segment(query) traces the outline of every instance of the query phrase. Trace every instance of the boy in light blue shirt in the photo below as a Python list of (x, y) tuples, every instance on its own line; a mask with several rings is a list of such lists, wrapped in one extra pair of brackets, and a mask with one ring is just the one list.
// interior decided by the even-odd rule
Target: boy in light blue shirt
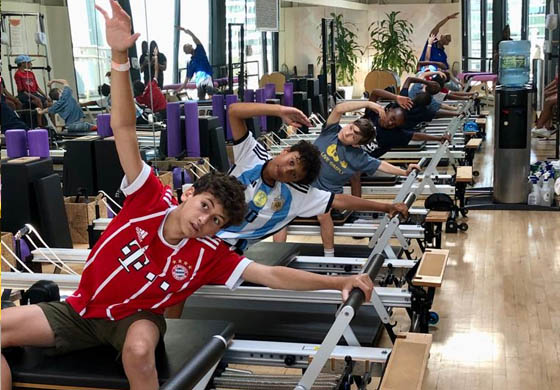
[(95, 126), (82, 120), (85, 116), (79, 104), (73, 96), (72, 91), (67, 81), (63, 79), (54, 79), (48, 82), (48, 86), (51, 87), (53, 83), (61, 84), (63, 87), (62, 91), (58, 88), (52, 88), (49, 92), (49, 96), (55, 103), (48, 108), (36, 110), (41, 114), (48, 112), (50, 114), (59, 114), (61, 118), (65, 121), (65, 127), (70, 132), (87, 132), (93, 129)]

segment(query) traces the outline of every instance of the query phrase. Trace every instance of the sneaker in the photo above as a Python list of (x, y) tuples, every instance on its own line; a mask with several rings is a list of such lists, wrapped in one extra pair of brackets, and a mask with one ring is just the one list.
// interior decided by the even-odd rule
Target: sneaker
[(535, 127), (531, 129), (532, 136), (539, 137), (547, 138), (551, 136), (553, 132), (554, 131), (549, 130), (545, 128), (537, 128)]

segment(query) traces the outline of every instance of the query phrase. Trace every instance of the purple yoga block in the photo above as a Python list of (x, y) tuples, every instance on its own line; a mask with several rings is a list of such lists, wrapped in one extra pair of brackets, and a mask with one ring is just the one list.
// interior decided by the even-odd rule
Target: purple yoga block
[(37, 129), (28, 131), (27, 136), (28, 138), (29, 156), (35, 156), (39, 157), (46, 158), (50, 157), (49, 146), (49, 140), (48, 131), (45, 129)]
[[(232, 104), (237, 102), (239, 100), (238, 99), (237, 95), (229, 94), (230, 95), (226, 95), (226, 110)], [(227, 116), (226, 119), (227, 128), (226, 129), (226, 139), (228, 140), (232, 140), (232, 135), (231, 128), (229, 120), (229, 116)]]
[(275, 84), (273, 83), (267, 83), (264, 88), (265, 92), (265, 100), (268, 99), (274, 99), (276, 96), (276, 91)]
[(113, 132), (111, 127), (110, 124), (110, 114), (99, 114), (97, 117), (97, 131), (99, 136), (104, 137), (109, 137), (113, 136)]
[(225, 115), (224, 96), (222, 95), (213, 95), (212, 100), (212, 115), (218, 117), (219, 120), (222, 128), (225, 128)]
[(167, 104), (167, 145), (168, 153), (167, 153), (169, 157), (175, 157), (179, 155), (183, 150), (183, 146), (181, 140), (180, 117), (180, 102), (173, 102)]
[(254, 102), (255, 97), (255, 93), (253, 89), (248, 89), (244, 91), (244, 102)]
[(283, 105), (292, 107), (293, 105), (293, 83), (285, 83), (284, 86)]
[(187, 157), (200, 157), (200, 143), (198, 109), (198, 103), (194, 101), (187, 101), (184, 105), (185, 121), (186, 147)]
[(26, 130), (22, 129), (12, 129), (6, 131), (5, 136), (6, 145), (8, 158), (17, 158), (27, 156), (27, 134)]

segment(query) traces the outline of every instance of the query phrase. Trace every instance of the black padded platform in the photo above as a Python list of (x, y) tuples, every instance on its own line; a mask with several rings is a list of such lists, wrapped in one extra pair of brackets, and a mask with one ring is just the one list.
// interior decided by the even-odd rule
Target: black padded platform
[[(328, 304), (281, 302), (249, 300), (206, 298), (191, 296), (187, 301), (184, 308), (182, 318), (210, 319), (221, 319), (234, 322), (236, 339), (313, 343), (321, 344), (335, 319), (335, 314), (338, 308), (336, 305)], [(362, 346), (375, 346), (381, 326), (381, 322), (372, 306), (362, 306), (351, 326)], [(340, 345), (345, 344), (342, 339)]]
[(426, 141), (410, 141), (406, 146), (402, 146), (397, 148), (392, 148), (391, 151), (419, 151), (423, 150), (426, 144)]
[[(26, 384), (26, 387), (34, 387), (28, 384), (42, 384), (50, 386), (40, 388), (60, 388), (60, 386), (69, 386), (73, 388), (83, 388), (124, 389), (128, 388), (128, 382), (116, 351), (110, 347), (93, 348), (70, 354), (54, 357), (46, 357), (41, 348), (26, 348), (9, 351), (3, 350), (10, 365), (15, 389), (20, 384)], [(206, 356), (200, 356), (200, 350), (216, 335), (220, 335), (226, 340), (230, 340), (233, 336), (233, 325), (224, 321), (174, 320), (168, 320), (164, 343), (159, 345), (156, 351), (156, 361), (159, 379), (161, 384), (176, 374), (188, 363)]]
[[(346, 244), (342, 245), (335, 245), (335, 249), (336, 257), (353, 257), (368, 258), (372, 250), (366, 245), (359, 245)], [(307, 244), (302, 244), (299, 250), (299, 254), (302, 256), (324, 256), (323, 248), (322, 244), (305, 243)], [(392, 248), (397, 257), (401, 258), (403, 251), (402, 247), (398, 246), (392, 246)]]
[(287, 266), (299, 252), (300, 248), (302, 244), (296, 243), (259, 242), (248, 249), (244, 253), (245, 256), (250, 259), (261, 264), (271, 266)]
[(370, 176), (365, 173), (361, 175), (360, 181), (362, 185), (373, 186), (391, 186), (396, 185), (398, 181), (398, 177), (393, 175), (387, 176)]
[[(354, 210), (337, 210), (333, 209), (331, 212), (331, 216), (333, 221), (334, 226), (340, 226), (347, 222), (352, 215)], [(293, 224), (304, 225), (308, 225), (319, 226), (319, 223), (317, 217), (303, 218), (297, 217), (292, 222)]]

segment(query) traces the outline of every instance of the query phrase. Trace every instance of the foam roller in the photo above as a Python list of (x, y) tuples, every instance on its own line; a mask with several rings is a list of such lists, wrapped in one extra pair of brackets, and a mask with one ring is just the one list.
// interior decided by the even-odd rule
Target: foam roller
[(200, 142), (198, 110), (198, 103), (194, 101), (189, 101), (184, 104), (185, 121), (186, 147), (187, 156), (192, 157), (200, 157)]
[(225, 117), (224, 100), (224, 96), (222, 95), (213, 95), (212, 98), (212, 115), (218, 118), (220, 122), (220, 126), (225, 129)]
[(29, 149), (29, 156), (35, 156), (45, 158), (50, 157), (49, 148), (49, 140), (48, 131), (45, 129), (34, 129), (36, 130), (31, 130), (27, 133)]
[(292, 107), (294, 103), (293, 98), (294, 87), (292, 83), (285, 83), (284, 86), (284, 90), (283, 105)]
[(179, 155), (182, 151), (181, 136), (180, 131), (180, 103), (178, 102), (167, 103), (167, 148), (169, 157), (175, 157)]
[(8, 158), (17, 158), (27, 156), (27, 135), (25, 130), (21, 129), (6, 130), (5, 136), (7, 151)]
[(113, 132), (111, 127), (110, 124), (110, 114), (99, 114), (97, 117), (97, 129), (98, 135), (99, 135), (103, 137), (109, 137), (113, 136)]

